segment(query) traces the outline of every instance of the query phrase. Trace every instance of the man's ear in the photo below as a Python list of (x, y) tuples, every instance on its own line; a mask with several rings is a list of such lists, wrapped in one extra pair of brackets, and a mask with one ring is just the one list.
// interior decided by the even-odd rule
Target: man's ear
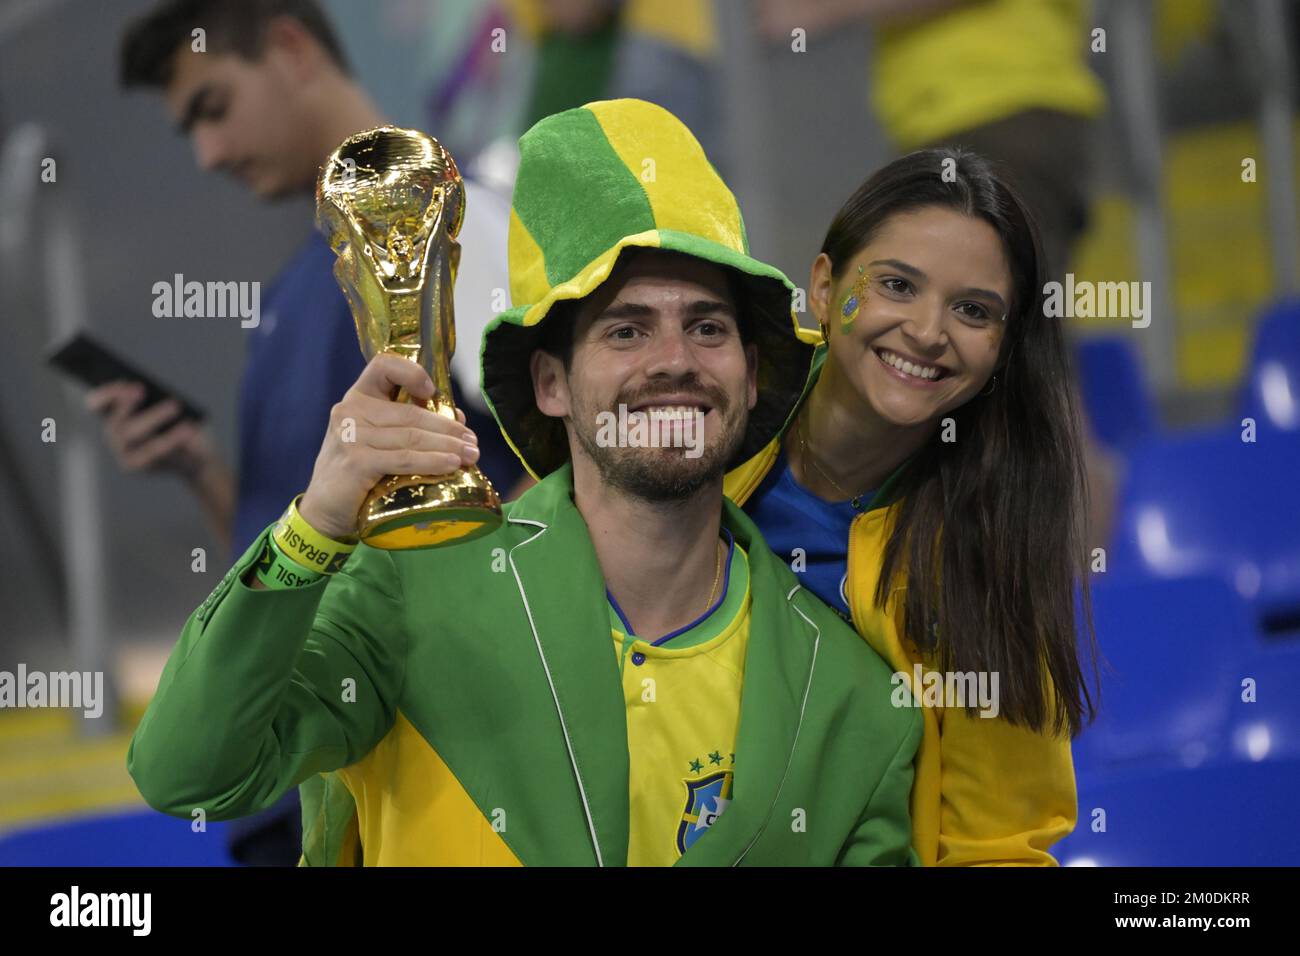
[(758, 347), (756, 343), (751, 342), (744, 348), (747, 366), (747, 408), (752, 411), (756, 405), (758, 390), (757, 381), (758, 359)]
[(565, 418), (570, 414), (570, 398), (566, 373), (561, 359), (539, 348), (534, 350), (530, 358), (530, 371), (534, 388), (535, 402), (539, 410), (550, 417)]
[(263, 56), (273, 55), (278, 65), (287, 71), (288, 75), (299, 82), (314, 78), (329, 63), (329, 57), (320, 43), (300, 21), (292, 17), (283, 15), (269, 18), (264, 29)]
[(824, 337), (829, 337), (829, 330), (826, 319), (830, 306), (830, 297), (833, 286), (832, 269), (832, 260), (824, 253), (819, 253), (811, 266), (808, 294), (809, 308), (822, 331)]

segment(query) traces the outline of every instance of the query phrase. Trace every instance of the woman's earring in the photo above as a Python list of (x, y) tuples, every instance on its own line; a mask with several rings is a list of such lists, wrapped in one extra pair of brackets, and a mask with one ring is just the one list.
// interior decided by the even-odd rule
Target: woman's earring
[(995, 389), (997, 381), (997, 376), (995, 373), (991, 378), (988, 385), (987, 390), (980, 392), (978, 397), (985, 397), (991, 394)]

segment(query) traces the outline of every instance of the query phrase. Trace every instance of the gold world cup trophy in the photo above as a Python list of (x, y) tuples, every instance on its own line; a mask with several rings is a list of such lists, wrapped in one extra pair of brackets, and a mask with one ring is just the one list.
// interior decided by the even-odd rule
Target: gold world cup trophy
[[(455, 419), (449, 364), (455, 348), (453, 288), (460, 257), (458, 235), (464, 216), (464, 186), (453, 158), (437, 140), (419, 131), (386, 126), (349, 136), (329, 157), (317, 178), (317, 227), (325, 234), (337, 258), (333, 271), (349, 302), (363, 353), (368, 361), (383, 352), (418, 363), (430, 376), (436, 392), (425, 404), (430, 411)], [(389, 550), (427, 549), (467, 541), (496, 529), (502, 521), (499, 496), (479, 469), (472, 465), (446, 475), (387, 476), (376, 485), (359, 510), (357, 534), (369, 546)], [(394, 400), (414, 401), (403, 387)]]

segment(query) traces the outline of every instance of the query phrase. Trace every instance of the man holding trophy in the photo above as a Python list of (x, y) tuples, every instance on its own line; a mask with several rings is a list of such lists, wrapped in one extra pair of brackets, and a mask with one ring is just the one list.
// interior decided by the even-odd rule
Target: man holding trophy
[[(187, 623), (128, 753), (128, 768), (150, 805), (177, 816), (223, 819), (254, 812), (303, 784), (305, 863), (387, 865), (896, 865), (913, 863), (907, 803), (921, 725), (915, 709), (891, 707), (890, 670), (850, 628), (805, 590), (722, 491), (723, 473), (778, 435), (806, 387), (814, 346), (791, 315), (792, 284), (778, 271), (749, 257), (738, 206), (687, 129), (659, 106), (622, 99), (555, 114), (523, 136), (509, 242), (512, 309), (492, 320), (482, 346), (484, 391), (505, 436), (539, 484), (505, 508), (473, 468), (474, 446), (446, 394), (446, 368), (454, 342), (451, 307), (463, 198), (454, 162), (431, 137), (384, 127), (345, 140), (320, 172), (317, 220), (330, 239), (370, 364), (335, 409), (308, 488), (250, 547)], [(599, 421), (619, 409), (662, 435), (652, 447), (602, 438)], [(704, 430), (701, 455), (682, 447), (688, 419)]]

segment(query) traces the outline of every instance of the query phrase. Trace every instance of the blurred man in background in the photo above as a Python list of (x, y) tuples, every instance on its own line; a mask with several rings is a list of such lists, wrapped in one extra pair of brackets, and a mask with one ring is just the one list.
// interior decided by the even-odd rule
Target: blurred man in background
[[(199, 167), (235, 176), (262, 199), (271, 200), (312, 193), (321, 162), (348, 135), (383, 124), (386, 118), (352, 75), (338, 38), (316, 0), (166, 0), (128, 28), (121, 45), (121, 84), (160, 90), (172, 122), (191, 140)], [(180, 408), (171, 400), (140, 410), (144, 389), (139, 383), (113, 382), (88, 393), (86, 407), (103, 414), (107, 439), (121, 467), (130, 471), (164, 471), (181, 475), (200, 503), (210, 526), (224, 547), (238, 555), (283, 510), (283, 503), (307, 487), (331, 411), (365, 366), (349, 307), (331, 272), (335, 258), (324, 239), (305, 221), (306, 241), (269, 285), (261, 307), (261, 321), (251, 332), (239, 396), (239, 458), (236, 472), (223, 459), (208, 428), (188, 421), (174, 422)], [(296, 792), (291, 792), (273, 808), (232, 825), (230, 850), (239, 863), (293, 866), (300, 856), (301, 828)], [(506, 493), (522, 470), (495, 428), (454, 395), (483, 444), (479, 466)], [(461, 236), (466, 256), (504, 256), (504, 250), (475, 247), (471, 211)], [(467, 294), (475, 308), (489, 308), (488, 292), (476, 289)], [(467, 209), (473, 210), (473, 191), (467, 182)]]

